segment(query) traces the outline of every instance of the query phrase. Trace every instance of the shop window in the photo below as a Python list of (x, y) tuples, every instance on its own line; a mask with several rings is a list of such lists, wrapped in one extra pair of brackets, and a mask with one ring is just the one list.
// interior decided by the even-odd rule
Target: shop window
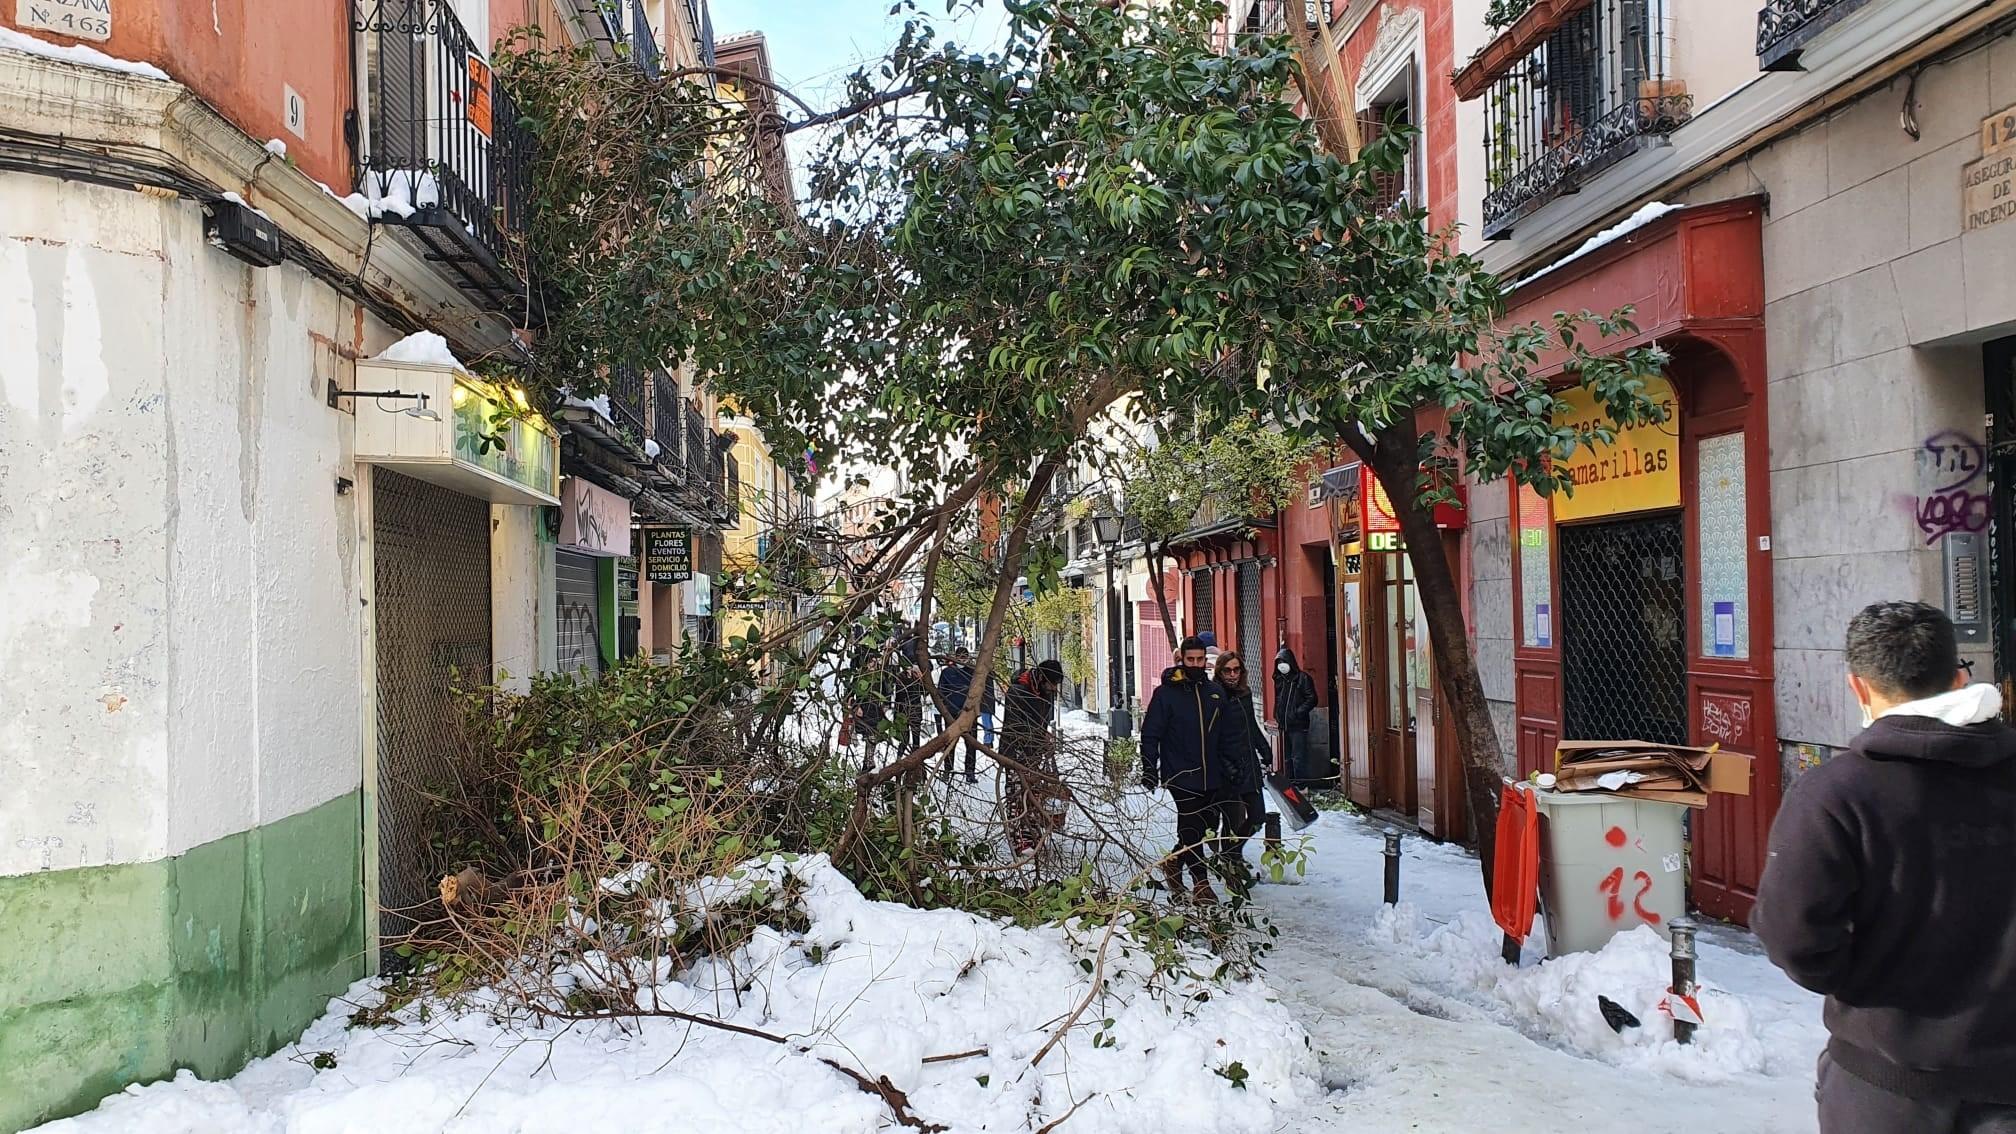
[(1749, 658), (1749, 631), (1744, 434), (1740, 431), (1702, 439), (1698, 447), (1696, 512), (1700, 561), (1700, 651), (1704, 656), (1738, 659)]
[(1522, 634), (1522, 645), (1535, 648), (1552, 648), (1555, 634), (1552, 578), (1550, 512), (1548, 500), (1530, 486), (1518, 485), (1516, 510), (1517, 542), (1516, 557), (1520, 583)]

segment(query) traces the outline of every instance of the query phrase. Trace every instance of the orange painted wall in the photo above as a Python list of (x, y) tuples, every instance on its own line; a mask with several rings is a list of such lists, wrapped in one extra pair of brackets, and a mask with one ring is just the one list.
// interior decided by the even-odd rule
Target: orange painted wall
[[(117, 0), (111, 40), (98, 43), (76, 41), (17, 27), (14, 4), (0, 5), (0, 23), (60, 44), (79, 43), (117, 57), (153, 63), (187, 86), (255, 140), (279, 138), (287, 143), (289, 156), (309, 175), (343, 192), (350, 188), (350, 158), (343, 136), (343, 120), (353, 101), (349, 57), (349, 5), (341, 0)], [(290, 84), (306, 103), (305, 140), (284, 128), (284, 87)]]
[(516, 28), (537, 26), (544, 34), (546, 45), (557, 47), (571, 42), (570, 34), (550, 0), (489, 0), (491, 34), (501, 43), (509, 38)]

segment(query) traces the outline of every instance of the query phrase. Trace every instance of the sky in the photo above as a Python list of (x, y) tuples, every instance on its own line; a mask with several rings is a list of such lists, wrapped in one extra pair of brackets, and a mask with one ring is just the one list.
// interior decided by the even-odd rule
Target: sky
[[(840, 102), (846, 76), (868, 60), (880, 57), (899, 37), (906, 16), (889, 14), (894, 0), (708, 0), (716, 41), (758, 30), (765, 35), (775, 78), (811, 107), (829, 110)], [(944, 28), (946, 37), (961, 45), (988, 49), (1001, 43), (1009, 15), (998, 0), (983, 0), (980, 9), (966, 11), (948, 25), (945, 20), (948, 0), (919, 0), (920, 11)], [(807, 158), (809, 148), (817, 144), (817, 131), (794, 136), (788, 141), (795, 173)], [(803, 114), (787, 103), (783, 108), (788, 118)], [(803, 192), (802, 174), (797, 177), (799, 192)]]

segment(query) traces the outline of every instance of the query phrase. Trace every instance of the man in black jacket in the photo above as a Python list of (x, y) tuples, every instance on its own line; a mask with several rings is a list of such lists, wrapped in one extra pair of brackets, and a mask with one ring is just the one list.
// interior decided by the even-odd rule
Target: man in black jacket
[(1214, 902), (1205, 849), (1223, 823), (1222, 808), (1238, 781), (1231, 762), (1244, 756), (1247, 733), (1224, 689), (1208, 675), (1204, 642), (1193, 636), (1180, 643), (1180, 665), (1166, 669), (1143, 717), (1140, 745), (1144, 784), (1150, 791), (1166, 786), (1177, 808), (1177, 843), (1163, 870), (1172, 897), (1185, 893), (1182, 881), (1186, 866), (1194, 882), (1188, 894), (1199, 902)]
[(1751, 924), (1773, 961), (1802, 986), (1826, 996), (1824, 1017), (1831, 1039), (1819, 1065), (1817, 1094), (1821, 1134), (2005, 1134), (2016, 1129), (2016, 733), (1998, 720), (2001, 699), (1994, 685), (1966, 684), (1949, 619), (1934, 606), (1890, 601), (1865, 608), (1849, 624), (1846, 647), (1849, 681), (1866, 723), (1846, 753), (1805, 774), (1787, 795), (1772, 832)]
[(1274, 694), (1275, 722), (1282, 735), (1282, 753), (1275, 770), (1297, 782), (1312, 782), (1321, 778), (1319, 770), (1309, 767), (1309, 743), (1314, 709), (1318, 706), (1314, 681), (1309, 674), (1300, 668), (1293, 652), (1284, 646), (1277, 653), (1275, 661)]
[(1055, 746), (1051, 728), (1055, 713), (1055, 701), (1065, 677), (1060, 661), (1047, 659), (1017, 673), (1009, 683), (1003, 720), (1001, 754), (1006, 764), (1004, 807), (1011, 843), (1018, 855), (1032, 852), (1061, 827), (1068, 795), (1056, 776)]

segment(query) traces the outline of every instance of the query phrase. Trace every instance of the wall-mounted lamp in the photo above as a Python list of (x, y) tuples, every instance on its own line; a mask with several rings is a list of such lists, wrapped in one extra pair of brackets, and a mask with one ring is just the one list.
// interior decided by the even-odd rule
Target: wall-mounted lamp
[(387, 410), (384, 412), (396, 412), (420, 419), (438, 421), (442, 420), (438, 413), (430, 408), (430, 396), (424, 392), (410, 393), (397, 390), (385, 391), (341, 390), (333, 379), (328, 384), (327, 403), (331, 408), (337, 408), (341, 398), (368, 398), (381, 403), (386, 400), (411, 400), (415, 404), (402, 410)]

